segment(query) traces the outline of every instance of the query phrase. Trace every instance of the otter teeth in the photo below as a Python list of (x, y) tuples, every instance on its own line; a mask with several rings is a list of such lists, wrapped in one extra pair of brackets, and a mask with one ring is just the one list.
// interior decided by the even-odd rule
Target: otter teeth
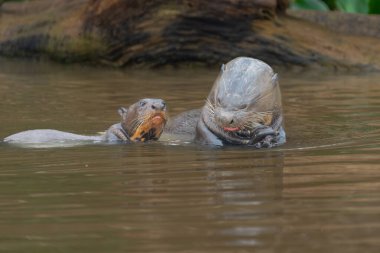
[(238, 135), (246, 137), (251, 136), (252, 133), (251, 130), (241, 130), (237, 131), (237, 133)]

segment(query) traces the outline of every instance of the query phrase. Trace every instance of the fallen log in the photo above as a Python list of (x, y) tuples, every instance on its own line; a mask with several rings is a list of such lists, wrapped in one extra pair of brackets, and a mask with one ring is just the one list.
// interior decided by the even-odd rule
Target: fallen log
[[(363, 22), (379, 28), (380, 16), (347, 15), (333, 12), (325, 13), (300, 14), (294, 11), (287, 13), (288, 0), (224, 0), (216, 1), (182, 0), (39, 0), (4, 4), (0, 11), (0, 56), (44, 57), (65, 62), (87, 62), (122, 67), (134, 65), (155, 66), (190, 64), (214, 65), (226, 62), (232, 58), (243, 55), (262, 59), (272, 65), (308, 67), (346, 68), (351, 69), (380, 69), (380, 37), (378, 29), (359, 29)], [(345, 27), (348, 22), (358, 33), (351, 33)]]

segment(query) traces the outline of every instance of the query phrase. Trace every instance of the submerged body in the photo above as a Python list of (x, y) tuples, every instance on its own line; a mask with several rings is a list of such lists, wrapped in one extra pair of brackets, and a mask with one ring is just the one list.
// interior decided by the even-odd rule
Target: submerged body
[(198, 111), (185, 112), (174, 118), (167, 128), (167, 131), (176, 134), (186, 132), (194, 135), (194, 140), (198, 143), (209, 145), (247, 145), (259, 148), (266, 147), (273, 147), (285, 143), (286, 137), (283, 125), (281, 94), (277, 77), (270, 66), (259, 60), (246, 57), (239, 57), (222, 66), (221, 72), (215, 82), (213, 87), (210, 92), (203, 108)]
[(167, 121), (166, 110), (166, 105), (164, 101), (160, 99), (142, 99), (127, 108), (121, 107), (118, 111), (121, 117), (121, 122), (113, 125), (102, 135), (90, 136), (71, 133), (50, 129), (43, 129), (29, 130), (17, 133), (4, 138), (4, 142), (13, 143), (48, 143), (71, 142), (127, 142), (143, 142), (151, 140), (157, 140), (160, 136)]
[(97, 142), (103, 140), (103, 136), (99, 135), (100, 136), (92, 136), (80, 135), (62, 131), (50, 129), (37, 129), (35, 130), (29, 130), (17, 133), (4, 138), (4, 142), (13, 143), (42, 143), (49, 142), (72, 141), (93, 141)]

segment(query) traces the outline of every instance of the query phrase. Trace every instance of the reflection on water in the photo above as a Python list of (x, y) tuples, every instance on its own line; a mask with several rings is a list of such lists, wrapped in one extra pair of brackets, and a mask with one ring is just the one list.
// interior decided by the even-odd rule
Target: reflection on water
[[(270, 150), (252, 150), (240, 147), (210, 148), (162, 141), (157, 143), (129, 145), (91, 145), (55, 148), (21, 148), (0, 143), (0, 252), (254, 252), (378, 252), (380, 245), (380, 91), (379, 76), (344, 76), (303, 74), (302, 76), (280, 72), (288, 142), (282, 147)], [(47, 64), (1, 60), (0, 65), (0, 138), (25, 129), (50, 128), (85, 134), (96, 134), (119, 120), (116, 110), (120, 105), (127, 105), (142, 97), (159, 97), (166, 100), (172, 115), (184, 110), (201, 106), (217, 73), (213, 70), (116, 71), (84, 67), (51, 66)]]

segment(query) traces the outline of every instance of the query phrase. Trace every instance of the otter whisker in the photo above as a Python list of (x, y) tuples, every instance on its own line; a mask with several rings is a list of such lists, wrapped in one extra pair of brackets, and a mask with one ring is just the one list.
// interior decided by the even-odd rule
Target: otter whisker
[(255, 118), (251, 118), (245, 121), (245, 127), (248, 129), (253, 129), (259, 127), (263, 125), (260, 119)]
[(207, 100), (206, 98), (206, 107), (209, 112), (209, 113), (214, 114), (215, 114), (215, 107), (208, 98)]
[(132, 125), (132, 132), (135, 133), (144, 123), (149, 121), (149, 119), (153, 116), (149, 115), (145, 115), (138, 117)]
[(249, 122), (245, 122), (245, 123), (240, 125), (239, 128), (243, 130), (252, 130), (252, 124), (249, 124)]
[(137, 117), (137, 118), (131, 121), (130, 124), (132, 127), (137, 124), (140, 124), (141, 122), (141, 118)]
[(214, 116), (215, 112), (213, 111), (209, 108), (207, 108), (207, 110), (210, 116)]
[(140, 118), (136, 118), (138, 119), (132, 124), (131, 125), (131, 132), (133, 133), (137, 132), (136, 131), (145, 121)]
[(267, 111), (263, 112), (252, 112), (248, 113), (248, 115), (246, 116), (251, 117), (259, 117), (272, 116), (274, 112), (272, 111)]
[(246, 120), (249, 121), (256, 123), (259, 123), (264, 125), (268, 125), (272, 122), (273, 116), (273, 112), (271, 111), (267, 111), (269, 112), (257, 112), (251, 113), (245, 118), (249, 118)]
[(215, 106), (211, 101), (210, 99), (206, 99), (206, 103), (212, 108), (215, 108)]
[(135, 119), (129, 123), (131, 129), (132, 128), (136, 125), (139, 124), (140, 124), (139, 118), (138, 120), (137, 118)]

